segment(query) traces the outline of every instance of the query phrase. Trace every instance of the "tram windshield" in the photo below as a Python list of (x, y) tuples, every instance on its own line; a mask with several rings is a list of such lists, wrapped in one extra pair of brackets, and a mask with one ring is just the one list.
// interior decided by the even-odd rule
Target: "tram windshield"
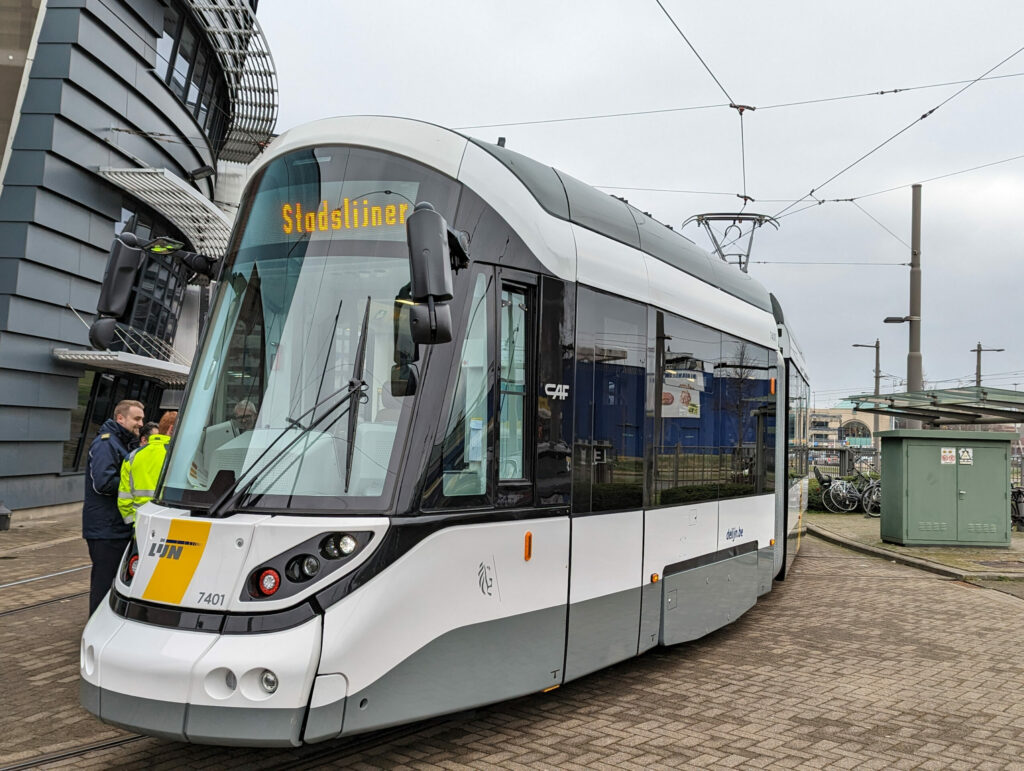
[(208, 507), (233, 488), (246, 490), (238, 503), (241, 508), (352, 509), (379, 511), (389, 506), (416, 389), (416, 351), (408, 332), (409, 265), (405, 222), (417, 202), (428, 201), (450, 221), (457, 199), (457, 183), (406, 159), (365, 149), (330, 146), (297, 151), (272, 161), (253, 182), (243, 202), (203, 344), (176, 429), (161, 497), (165, 502)]

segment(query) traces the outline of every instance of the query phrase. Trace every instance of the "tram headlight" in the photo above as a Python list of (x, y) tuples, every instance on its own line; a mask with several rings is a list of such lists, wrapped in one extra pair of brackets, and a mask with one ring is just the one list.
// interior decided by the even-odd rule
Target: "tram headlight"
[(303, 554), (292, 558), (286, 566), (285, 573), (289, 580), (295, 582), (302, 582), (310, 579), (316, 576), (320, 572), (321, 566), (320, 560), (315, 556), (308, 554)]
[(128, 564), (127, 571), (129, 578), (133, 578), (137, 570), (137, 566), (139, 561), (139, 554), (135, 554), (130, 557)]
[(338, 559), (351, 556), (358, 549), (358, 541), (352, 535), (335, 533), (329, 535), (322, 540), (320, 544), (320, 553), (326, 559)]
[(260, 676), (260, 685), (268, 694), (272, 694), (277, 690), (279, 683), (277, 676), (274, 672), (264, 669)]
[(311, 578), (318, 574), (320, 570), (320, 561), (315, 556), (307, 555), (302, 559), (301, 566), (302, 573), (307, 577)]
[(343, 556), (349, 556), (355, 551), (358, 545), (356, 540), (351, 535), (345, 534), (338, 539), (338, 546)]

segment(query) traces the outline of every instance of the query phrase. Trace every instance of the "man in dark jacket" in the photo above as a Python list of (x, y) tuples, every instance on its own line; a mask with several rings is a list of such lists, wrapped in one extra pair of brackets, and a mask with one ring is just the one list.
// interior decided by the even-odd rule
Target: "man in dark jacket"
[(139, 443), (139, 432), (144, 422), (144, 405), (135, 400), (123, 400), (115, 406), (113, 418), (106, 420), (91, 444), (85, 471), (85, 494), (83, 506), (83, 536), (87, 541), (92, 567), (90, 583), (90, 617), (100, 604), (114, 581), (122, 556), (132, 537), (132, 525), (123, 521), (117, 506), (117, 497), (122, 461)]

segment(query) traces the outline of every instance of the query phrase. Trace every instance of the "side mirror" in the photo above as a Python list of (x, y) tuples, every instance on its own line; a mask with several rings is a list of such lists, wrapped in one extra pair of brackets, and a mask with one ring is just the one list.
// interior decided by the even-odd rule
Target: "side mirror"
[(112, 243), (97, 305), (97, 311), (101, 316), (122, 317), (128, 306), (142, 259), (142, 246), (134, 233), (126, 232), (116, 237)]
[(447, 224), (442, 216), (428, 202), (419, 202), (407, 220), (407, 230), (410, 266), (410, 293), (413, 304), (410, 309), (410, 323), (413, 341), (420, 344), (435, 344), (449, 342), (452, 338), (451, 312), (448, 303), (453, 297), (451, 259)]
[(117, 323), (127, 311), (142, 261), (142, 246), (135, 233), (126, 232), (116, 236), (111, 245), (106, 269), (100, 290), (97, 306), (97, 318), (90, 327), (89, 334), (90, 345), (99, 350), (108, 350), (115, 337)]

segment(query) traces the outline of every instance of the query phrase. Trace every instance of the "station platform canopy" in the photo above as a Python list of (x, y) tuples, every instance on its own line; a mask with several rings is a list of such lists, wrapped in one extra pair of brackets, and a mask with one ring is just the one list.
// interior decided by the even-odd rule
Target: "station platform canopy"
[(847, 401), (851, 402), (855, 411), (881, 414), (904, 419), (916, 420), (932, 426), (1024, 423), (1024, 392), (983, 386), (972, 386), (947, 389), (885, 394), (860, 394), (847, 397)]

